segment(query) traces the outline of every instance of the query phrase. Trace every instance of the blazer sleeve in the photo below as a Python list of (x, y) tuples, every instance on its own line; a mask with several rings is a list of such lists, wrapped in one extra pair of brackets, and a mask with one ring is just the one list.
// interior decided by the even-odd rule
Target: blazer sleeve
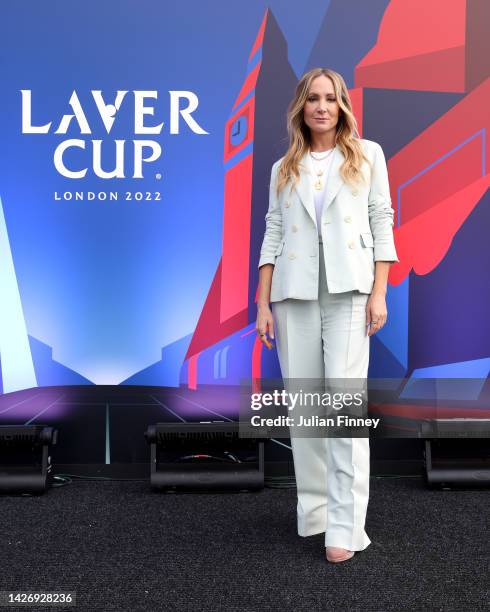
[(374, 143), (375, 147), (370, 189), (368, 203), (369, 222), (373, 236), (374, 246), (374, 261), (380, 261), (399, 262), (396, 252), (393, 233), (394, 217), (394, 211), (392, 207), (387, 167), (385, 157), (382, 148), (378, 143)]
[(282, 213), (276, 192), (277, 173), (280, 161), (279, 159), (272, 167), (269, 190), (269, 204), (268, 211), (265, 217), (266, 227), (260, 253), (258, 268), (265, 264), (275, 264), (275, 254), (282, 239)]

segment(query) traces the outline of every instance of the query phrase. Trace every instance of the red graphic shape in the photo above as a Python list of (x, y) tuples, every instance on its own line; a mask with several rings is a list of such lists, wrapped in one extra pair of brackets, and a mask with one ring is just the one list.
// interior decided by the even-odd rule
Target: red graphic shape
[(249, 155), (237, 164), (228, 170), (225, 176), (223, 246), (221, 285), (221, 297), (220, 322), (225, 321), (248, 307), (251, 208), (252, 202), (252, 173), (253, 155)]
[(394, 233), (397, 252), (400, 262), (392, 264), (389, 276), (390, 285), (398, 285), (407, 277), (412, 268), (416, 274), (424, 275), (432, 271), (444, 257), (449, 249), (454, 236), (488, 188), (490, 181), (490, 175), (488, 174), (415, 218), (396, 229)]
[(442, 91), (465, 92), (465, 62), (466, 22), (467, 4), (466, 0), (452, 0), (449, 9), (447, 0), (413, 0), (409, 3), (405, 0), (392, 0), (387, 7), (380, 25), (377, 43), (358, 64), (355, 70), (355, 87), (386, 88), (424, 91)]

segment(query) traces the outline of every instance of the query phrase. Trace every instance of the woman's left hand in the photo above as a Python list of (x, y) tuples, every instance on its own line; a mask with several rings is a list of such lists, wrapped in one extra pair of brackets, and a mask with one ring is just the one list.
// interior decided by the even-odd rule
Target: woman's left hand
[(387, 318), (387, 313), (386, 300), (383, 294), (372, 292), (366, 305), (366, 319), (367, 335), (370, 336), (374, 334), (382, 328), (386, 322)]

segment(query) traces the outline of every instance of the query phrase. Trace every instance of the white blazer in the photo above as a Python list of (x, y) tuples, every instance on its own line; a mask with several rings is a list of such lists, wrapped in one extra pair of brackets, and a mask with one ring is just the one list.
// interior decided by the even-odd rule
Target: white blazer
[[(393, 235), (393, 214), (386, 162), (381, 146), (373, 141), (361, 139), (362, 148), (374, 166), (370, 178), (368, 162), (363, 161), (362, 170), (368, 180), (354, 189), (343, 180), (339, 171), (344, 159), (341, 149), (336, 145), (333, 155), (321, 220), (321, 233), (328, 289), (331, 294), (356, 290), (363, 293), (371, 294), (374, 281), (375, 261), (398, 261)], [(276, 191), (277, 171), (282, 158), (274, 163), (271, 173), (268, 211), (265, 217), (266, 227), (258, 267), (267, 264), (274, 264), (271, 288), (270, 302), (281, 301), (290, 298), (309, 300), (318, 299), (319, 285), (319, 242), (312, 181), (313, 167), (308, 151), (301, 160), (300, 180), (293, 190), (290, 180), (277, 198)]]

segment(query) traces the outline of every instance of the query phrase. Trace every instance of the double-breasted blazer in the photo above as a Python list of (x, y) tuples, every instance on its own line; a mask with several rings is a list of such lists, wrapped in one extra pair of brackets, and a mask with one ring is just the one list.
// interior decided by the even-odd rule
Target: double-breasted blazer
[(393, 214), (386, 162), (381, 146), (372, 140), (360, 139), (363, 149), (372, 164), (372, 172), (364, 159), (361, 170), (368, 180), (353, 188), (343, 180), (339, 171), (345, 157), (338, 146), (334, 148), (322, 211), (320, 233), (317, 226), (313, 186), (313, 167), (308, 151), (301, 160), (300, 179), (294, 188), (290, 180), (278, 196), (276, 190), (277, 171), (283, 158), (275, 162), (272, 168), (269, 191), (269, 207), (265, 217), (266, 227), (260, 253), (258, 268), (265, 264), (274, 264), (270, 297), (270, 302), (281, 301), (288, 298), (311, 300), (319, 299), (319, 233), (322, 238), (328, 292), (335, 293), (357, 290), (362, 293), (371, 293), (374, 281), (375, 261), (398, 261), (393, 234)]

